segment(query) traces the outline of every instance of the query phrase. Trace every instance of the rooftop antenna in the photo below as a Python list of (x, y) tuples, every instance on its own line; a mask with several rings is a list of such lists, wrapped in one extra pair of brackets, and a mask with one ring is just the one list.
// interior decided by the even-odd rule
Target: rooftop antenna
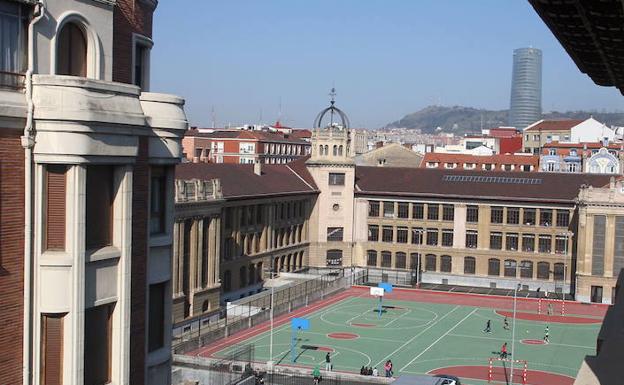
[(216, 126), (216, 118), (214, 106), (212, 106), (211, 111), (212, 126), (213, 130)]
[(278, 117), (277, 121), (281, 126), (282, 112), (282, 99), (280, 95), (279, 99), (278, 108)]

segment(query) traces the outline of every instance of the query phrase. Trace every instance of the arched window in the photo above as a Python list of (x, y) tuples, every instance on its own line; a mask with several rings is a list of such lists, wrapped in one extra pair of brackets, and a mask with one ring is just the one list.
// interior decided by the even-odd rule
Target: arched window
[(504, 263), (504, 276), (507, 277), (516, 277), (517, 266), (517, 262), (515, 260), (507, 259)]
[(381, 267), (388, 267), (388, 268), (392, 266), (392, 264), (391, 260), (392, 260), (390, 251), (382, 251), (381, 254)]
[(87, 73), (87, 42), (83, 31), (76, 23), (69, 22), (64, 25), (58, 35), (57, 54), (57, 74), (62, 75), (66, 75), (86, 77)]
[(499, 276), (500, 274), (500, 260), (495, 258), (490, 258), (488, 261), (488, 275), (493, 276)]
[(395, 255), (395, 268), (401, 269), (405, 269), (406, 267), (406, 253), (402, 252), (397, 252)]
[(324, 155), (329, 155), (329, 147), (328, 145), (324, 145)]
[(337, 145), (333, 145), (333, 156), (337, 156), (338, 154), (337, 155), (338, 150), (338, 146)]
[(410, 269), (415, 270), (419, 269), (421, 263), (420, 260), (420, 254), (418, 253), (411, 253), (410, 256)]
[(437, 259), (436, 255), (431, 254), (427, 254), (425, 257), (425, 270), (427, 271), (431, 271), (435, 272), (437, 269)]
[(521, 278), (532, 278), (533, 276), (533, 263), (532, 261), (524, 260), (526, 261), (521, 261), (520, 266), (520, 274)]
[(324, 155), (324, 149), (323, 145), (319, 145), (319, 155)]
[(303, 266), (303, 257), (304, 253), (302, 250), (299, 254), (298, 268), (301, 269)]
[(252, 285), (255, 283), (256, 277), (255, 265), (253, 264), (252, 263), (249, 267), (248, 272), (248, 276), (249, 276), (248, 280), (250, 285)]
[(564, 280), (564, 275), (565, 277), (564, 270), (564, 264), (562, 263), (555, 263), (553, 268), (554, 280)]
[(229, 292), (231, 289), (231, 271), (229, 270), (225, 270), (223, 276), (223, 291), (225, 292)]
[(443, 272), (451, 272), (452, 268), (452, 260), (451, 256), (446, 255), (442, 255), (444, 256), (441, 256), (440, 265), (440, 271)]
[(475, 270), (476, 262), (475, 258), (470, 256), (468, 256), (464, 258), (464, 274), (475, 274)]
[(377, 251), (375, 250), (368, 250), (367, 253), (367, 266), (377, 266)]
[(547, 262), (538, 262), (537, 267), (537, 278), (540, 279), (549, 279), (550, 271), (550, 264)]
[(245, 288), (243, 287), (247, 286), (247, 270), (246, 266), (242, 266), (239, 271), (239, 275), (240, 281), (239, 279), (240, 284), (239, 287), (241, 288)]
[(263, 262), (259, 262), (257, 265), (256, 272), (257, 275), (256, 280), (259, 283), (263, 281)]
[(326, 265), (329, 266), (342, 266), (342, 250), (336, 249), (330, 249), (332, 250), (327, 250), (326, 257)]
[(341, 156), (343, 155), (343, 145), (340, 145), (338, 148), (338, 155)]
[(280, 262), (279, 271), (286, 271), (284, 270), (285, 260), (286, 256), (284, 255), (282, 255), (280, 259)]

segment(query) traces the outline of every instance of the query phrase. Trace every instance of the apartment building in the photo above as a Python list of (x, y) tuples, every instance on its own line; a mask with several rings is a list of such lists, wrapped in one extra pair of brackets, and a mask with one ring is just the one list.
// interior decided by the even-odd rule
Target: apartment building
[(577, 266), (577, 300), (584, 301), (613, 303), (618, 275), (624, 267), (624, 180), (620, 177), (611, 177), (609, 185), (601, 187), (593, 187), (585, 186), (581, 188), (578, 197), (579, 234), (577, 248), (578, 259)]
[(0, 21), (2, 28), (0, 71), (0, 203), (2, 210), (0, 217), (0, 384), (168, 384), (170, 380), (170, 268), (173, 209), (173, 170), (181, 155), (180, 141), (188, 123), (183, 109), (184, 100), (176, 96), (148, 92), (152, 18), (157, 1), (147, 0), (90, 1), (0, 1)]
[(425, 154), (420, 166), (421, 168), (440, 169), (455, 169), (474, 170), (497, 171), (531, 172), (539, 170), (539, 159), (538, 155), (524, 154), (475, 155), (463, 154), (441, 153), (435, 153), (431, 152)]
[(250, 163), (283, 164), (303, 157), (309, 154), (310, 143), (296, 135), (291, 133), (248, 130), (221, 130), (191, 129), (185, 135), (183, 142), (183, 151), (188, 162), (235, 163)]
[(585, 142), (594, 142), (613, 141), (616, 137), (616, 131), (591, 117), (585, 120), (540, 120), (530, 125), (523, 130), (524, 137), (523, 142), (524, 152), (535, 154), (540, 154), (545, 144), (556, 141), (576, 143)]
[(283, 165), (269, 165), (257, 163), (253, 165), (190, 163), (180, 164), (176, 170), (176, 206), (174, 234), (173, 283), (173, 321), (176, 325), (192, 319), (209, 318), (225, 303), (250, 295), (262, 290), (264, 279), (282, 271), (293, 271), (307, 265), (307, 253), (309, 241), (309, 219), (318, 191), (310, 174), (303, 164), (303, 159)]
[(592, 142), (570, 143), (566, 143), (555, 141), (543, 146), (540, 156), (540, 171), (547, 172), (579, 172), (601, 174), (620, 174), (623, 169), (624, 157), (624, 144), (620, 143)]

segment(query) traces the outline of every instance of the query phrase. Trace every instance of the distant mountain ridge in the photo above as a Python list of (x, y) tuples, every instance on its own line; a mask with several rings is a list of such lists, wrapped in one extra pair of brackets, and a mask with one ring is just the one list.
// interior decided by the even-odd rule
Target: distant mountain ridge
[[(507, 125), (508, 117), (508, 110), (490, 110), (459, 106), (428, 106), (416, 112), (407, 115), (399, 120), (389, 123), (384, 127), (391, 128), (401, 127), (411, 129), (419, 129), (424, 133), (433, 133), (440, 132), (460, 134), (480, 132), (481, 128), (489, 128)], [(606, 123), (607, 125), (624, 126), (624, 112), (616, 112), (612, 113), (604, 112), (576, 111), (556, 112), (543, 113), (543, 119), (585, 119), (593, 116), (596, 120)]]

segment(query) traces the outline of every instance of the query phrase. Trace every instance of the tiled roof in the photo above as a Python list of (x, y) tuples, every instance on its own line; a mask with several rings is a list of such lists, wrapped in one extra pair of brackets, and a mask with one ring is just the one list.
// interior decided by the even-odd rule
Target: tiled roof
[[(581, 185), (606, 186), (609, 182), (610, 175), (604, 175), (576, 173), (548, 173), (475, 171), (410, 168), (356, 167), (356, 194), (361, 195), (394, 196), (408, 196), (430, 198), (488, 200), (563, 203), (572, 203), (577, 196)], [(465, 181), (457, 180), (467, 176)]]
[(523, 155), (505, 154), (487, 155), (483, 156), (467, 154), (439, 153), (426, 153), (424, 158), (421, 163), (421, 167), (425, 167), (428, 162), (436, 162), (441, 164), (442, 167), (444, 163), (456, 163), (461, 164), (465, 163), (484, 164), (491, 164), (500, 165), (504, 164), (525, 165), (533, 165), (537, 166), (539, 162), (539, 156), (533, 155)]
[[(602, 142), (584, 142), (572, 143), (553, 141), (554, 142), (547, 143), (542, 146), (545, 148), (566, 148), (585, 149), (583, 148), (592, 149), (599, 149), (605, 147)], [(608, 143), (607, 148), (617, 150), (621, 149), (624, 143)]]
[(196, 129), (193, 129), (186, 131), (185, 136), (191, 136), (212, 139), (243, 139), (256, 140), (266, 142), (284, 142), (296, 144), (307, 144), (309, 143), (293, 135), (261, 131), (239, 130), (220, 130), (212, 132), (201, 132)]
[(254, 198), (258, 197), (316, 193), (318, 190), (304, 164), (304, 158), (287, 164), (277, 165), (262, 164), (262, 175), (254, 174), (254, 164), (198, 163), (183, 163), (176, 166), (175, 178), (187, 180), (192, 179), (208, 180), (219, 178), (221, 182), (222, 191), (224, 199), (241, 198)]
[(585, 121), (586, 120), (575, 120), (569, 119), (567, 120), (541, 120), (531, 125), (524, 129), (524, 131), (565, 131), (569, 130), (573, 127)]

